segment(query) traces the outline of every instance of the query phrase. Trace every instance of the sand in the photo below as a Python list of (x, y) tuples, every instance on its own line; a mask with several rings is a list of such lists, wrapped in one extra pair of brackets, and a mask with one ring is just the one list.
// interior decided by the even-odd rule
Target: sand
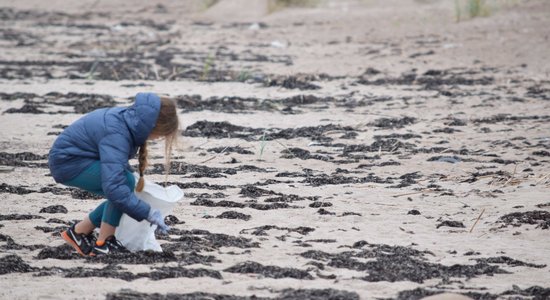
[[(453, 1), (326, 1), (313, 8), (292, 8), (272, 11), (266, 1), (223, 1), (209, 8), (200, 1), (1, 1), (0, 108), (0, 299), (207, 299), (415, 299), (446, 292), (478, 299), (507, 299), (511, 297), (546, 299), (550, 294), (550, 192), (550, 99), (549, 4), (545, 1), (500, 1), (486, 17), (456, 19)], [(178, 101), (182, 131), (166, 184), (178, 184), (187, 194), (172, 212), (172, 229), (168, 236), (157, 236), (166, 252), (159, 254), (144, 253), (95, 259), (78, 257), (64, 244), (58, 233), (99, 204), (102, 200), (55, 183), (46, 165), (49, 148), (60, 131), (83, 114), (98, 107), (129, 105), (137, 92), (152, 91), (173, 97)], [(162, 142), (153, 144), (147, 179), (164, 182)]]

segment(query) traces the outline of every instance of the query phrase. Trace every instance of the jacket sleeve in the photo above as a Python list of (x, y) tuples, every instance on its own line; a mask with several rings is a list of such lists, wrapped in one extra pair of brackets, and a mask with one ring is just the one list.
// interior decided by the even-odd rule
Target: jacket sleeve
[(101, 170), (102, 186), (104, 193), (108, 200), (112, 202), (117, 208), (137, 221), (141, 221), (147, 218), (150, 208), (149, 204), (139, 199), (130, 188), (127, 183), (126, 173), (130, 148), (130, 142), (127, 137), (122, 134), (117, 133), (113, 133), (104, 137), (99, 144), (99, 150), (101, 165)]

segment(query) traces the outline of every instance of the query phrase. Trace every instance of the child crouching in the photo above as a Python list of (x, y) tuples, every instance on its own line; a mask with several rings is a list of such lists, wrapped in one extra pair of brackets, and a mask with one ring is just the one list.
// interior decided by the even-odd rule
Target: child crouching
[[(171, 150), (178, 133), (179, 123), (175, 101), (168, 98), (161, 98), (153, 93), (140, 93), (136, 95), (134, 104), (128, 107), (102, 108), (86, 114), (68, 127), (57, 137), (49, 153), (49, 165), (51, 173), (56, 182), (69, 186), (77, 187), (98, 195), (105, 196), (107, 200), (102, 203), (81, 221), (73, 225), (61, 234), (63, 239), (72, 246), (79, 254), (92, 256), (117, 252), (128, 252), (117, 240), (114, 235), (123, 212), (138, 221), (146, 220), (156, 225), (161, 232), (167, 232), (169, 228), (165, 223), (159, 210), (151, 208), (149, 204), (141, 200), (135, 195), (134, 190), (141, 191), (144, 185), (143, 174), (147, 164), (147, 141), (161, 138), (165, 139), (166, 164), (169, 165)], [(137, 185), (129, 161), (138, 154), (139, 168), (139, 179)], [(99, 228), (99, 234), (96, 239), (93, 234), (94, 228)]]

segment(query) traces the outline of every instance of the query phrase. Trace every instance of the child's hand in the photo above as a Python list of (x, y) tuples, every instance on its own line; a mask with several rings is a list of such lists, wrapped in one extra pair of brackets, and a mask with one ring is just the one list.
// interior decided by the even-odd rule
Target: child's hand
[(154, 224), (158, 226), (158, 230), (163, 234), (167, 234), (167, 233), (170, 228), (165, 224), (164, 219), (161, 214), (159, 210), (155, 209), (150, 209), (149, 216), (148, 214), (147, 221), (148, 221), (152, 224)]

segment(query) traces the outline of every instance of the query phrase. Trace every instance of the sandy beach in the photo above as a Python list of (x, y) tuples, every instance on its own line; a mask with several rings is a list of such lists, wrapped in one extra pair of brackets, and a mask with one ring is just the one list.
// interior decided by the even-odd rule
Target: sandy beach
[[(488, 1), (481, 16), (469, 16), (465, 1), (423, 0), (368, 0), (316, 1), (309, 7), (275, 7), (268, 1), (121, 1), (0, 1), (0, 299), (417, 299), (446, 292), (481, 299), (550, 299), (550, 62), (550, 1)], [(136, 93), (147, 91), (172, 97), (177, 101), (182, 131), (166, 178), (162, 142), (151, 143), (147, 179), (163, 184), (179, 186), (186, 194), (166, 219), (172, 228), (167, 235), (156, 235), (164, 252), (142, 252), (93, 258), (78, 256), (61, 238), (59, 233), (98, 205), (102, 198), (54, 182), (47, 165), (48, 150), (61, 131), (84, 114), (98, 108), (130, 105)]]

